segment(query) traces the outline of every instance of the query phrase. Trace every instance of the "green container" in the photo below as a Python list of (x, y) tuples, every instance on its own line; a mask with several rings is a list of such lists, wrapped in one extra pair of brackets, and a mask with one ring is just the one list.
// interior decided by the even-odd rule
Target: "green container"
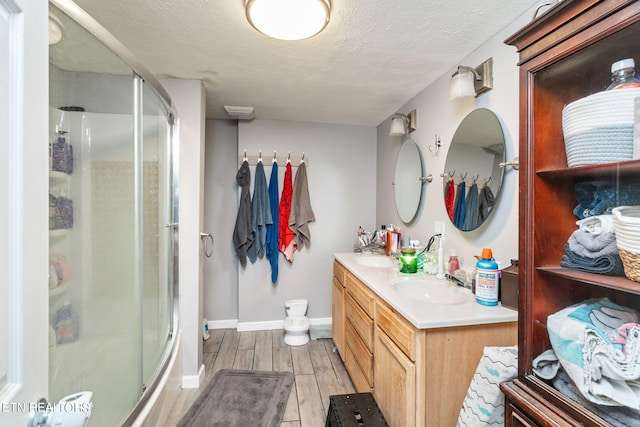
[(402, 248), (400, 258), (401, 266), (400, 273), (416, 273), (418, 268), (418, 257), (416, 254), (415, 248), (410, 247), (408, 248)]

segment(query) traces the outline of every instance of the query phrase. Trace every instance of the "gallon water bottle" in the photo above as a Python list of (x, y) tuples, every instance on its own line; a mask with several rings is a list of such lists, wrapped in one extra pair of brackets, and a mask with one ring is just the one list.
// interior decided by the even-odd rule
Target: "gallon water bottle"
[(482, 257), (476, 262), (476, 270), (475, 291), (476, 301), (480, 304), (488, 306), (494, 306), (498, 304), (499, 286), (499, 270), (498, 265), (493, 258), (492, 251), (490, 248), (483, 248), (482, 253)]
[(640, 88), (640, 81), (636, 77), (635, 62), (633, 58), (628, 58), (614, 62), (611, 67), (611, 83), (606, 90), (629, 88)]

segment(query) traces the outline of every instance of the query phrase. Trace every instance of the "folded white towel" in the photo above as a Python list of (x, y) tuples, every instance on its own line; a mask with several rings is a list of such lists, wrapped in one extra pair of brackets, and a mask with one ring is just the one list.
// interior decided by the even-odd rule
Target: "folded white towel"
[(592, 235), (597, 236), (604, 233), (614, 233), (614, 223), (612, 215), (599, 215), (595, 216), (589, 217), (576, 221), (576, 223), (580, 228), (580, 230), (584, 232)]

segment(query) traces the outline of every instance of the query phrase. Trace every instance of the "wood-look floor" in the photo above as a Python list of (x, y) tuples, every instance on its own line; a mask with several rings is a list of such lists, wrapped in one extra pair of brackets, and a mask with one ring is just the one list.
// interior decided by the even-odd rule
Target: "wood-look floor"
[(324, 427), (330, 395), (355, 393), (353, 385), (338, 354), (333, 352), (333, 342), (329, 339), (311, 340), (307, 345), (291, 347), (283, 343), (283, 330), (239, 332), (234, 329), (210, 330), (210, 338), (204, 342), (204, 360), (206, 376), (203, 385), (198, 389), (185, 389), (181, 391), (167, 421), (167, 426), (174, 427), (198, 396), (206, 384), (218, 370), (232, 368), (237, 369), (285, 371), (293, 372), (295, 376), (295, 383), (290, 395), (281, 427)]

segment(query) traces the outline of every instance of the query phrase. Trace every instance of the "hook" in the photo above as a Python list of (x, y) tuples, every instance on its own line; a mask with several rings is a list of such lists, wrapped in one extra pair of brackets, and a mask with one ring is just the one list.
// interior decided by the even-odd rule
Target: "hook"
[(467, 172), (463, 175), (465, 176), (461, 176), (461, 180), (464, 181), (466, 178), (468, 174), (468, 172)]
[(247, 161), (247, 149), (244, 149), (244, 161)]
[(440, 137), (436, 134), (435, 137), (435, 148), (431, 148), (434, 146), (430, 145), (428, 146), (429, 151), (437, 155), (441, 147), (441, 141)]
[(276, 156), (277, 158), (276, 153), (276, 152), (274, 149), (273, 162), (271, 163), (276, 163)]
[(306, 153), (302, 152), (301, 163), (305, 162), (304, 161), (305, 154)]
[(490, 182), (492, 177), (490, 176), (485, 182), (484, 184), (485, 186)]
[(479, 178), (479, 174), (474, 178), (473, 179), (473, 184), (477, 184), (476, 183)]
[(290, 162), (291, 152), (290, 150), (288, 153), (287, 162)]
[(259, 150), (259, 155), (258, 162), (262, 162), (262, 152), (263, 151)]

